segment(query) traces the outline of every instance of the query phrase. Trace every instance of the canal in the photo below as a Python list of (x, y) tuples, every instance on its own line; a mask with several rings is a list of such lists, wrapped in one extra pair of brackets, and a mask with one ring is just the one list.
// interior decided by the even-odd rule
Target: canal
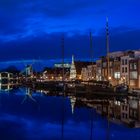
[[(106, 112), (106, 107), (99, 103), (95, 105), (91, 100), (87, 101), (86, 99), (78, 98), (74, 97), (74, 95), (68, 96), (52, 96), (46, 92), (40, 91), (32, 91), (27, 88), (17, 88), (9, 91), (1, 91), (0, 94), (0, 139), (3, 140), (79, 140), (119, 140), (123, 139), (132, 140), (140, 140), (140, 128), (136, 127), (139, 123), (139, 113), (137, 110), (139, 107), (138, 103), (136, 99), (129, 98), (129, 102), (124, 99), (117, 101), (117, 99), (112, 99), (115, 107), (112, 109), (112, 104), (109, 100), (110, 106), (110, 111)], [(126, 106), (127, 102), (129, 103), (129, 111), (134, 112), (129, 115), (129, 121), (132, 120), (136, 122), (136, 126), (130, 127), (124, 117), (128, 117), (124, 113), (120, 114), (123, 110), (119, 109), (122, 101)], [(116, 109), (113, 113), (113, 109)], [(108, 115), (102, 115), (107, 114)]]

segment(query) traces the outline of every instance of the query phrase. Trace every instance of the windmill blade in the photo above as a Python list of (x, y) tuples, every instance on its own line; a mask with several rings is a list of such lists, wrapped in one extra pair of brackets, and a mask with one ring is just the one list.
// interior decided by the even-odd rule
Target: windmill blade
[(32, 101), (37, 102), (32, 96), (32, 95), (29, 94), (28, 96)]

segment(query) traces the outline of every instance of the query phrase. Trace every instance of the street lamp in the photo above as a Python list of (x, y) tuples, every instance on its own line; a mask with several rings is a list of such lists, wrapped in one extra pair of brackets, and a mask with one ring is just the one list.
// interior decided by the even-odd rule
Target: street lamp
[(107, 78), (110, 80), (113, 78), (110, 76)]

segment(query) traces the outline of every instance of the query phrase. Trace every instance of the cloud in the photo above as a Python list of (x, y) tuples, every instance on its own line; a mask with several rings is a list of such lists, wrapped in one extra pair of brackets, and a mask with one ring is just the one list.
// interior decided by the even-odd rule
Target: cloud
[[(61, 56), (61, 34), (65, 32), (65, 53), (66, 57), (70, 58), (73, 53), (78, 58), (85, 58), (89, 57), (89, 29), (93, 30), (94, 38), (94, 56), (97, 57), (105, 54), (105, 20), (106, 15), (109, 15), (110, 39), (111, 51), (116, 50), (122, 49), (139, 48), (139, 40), (136, 35), (139, 35), (140, 23), (139, 15), (138, 0), (133, 1), (129, 0), (125, 1), (117, 0), (119, 1), (106, 0), (108, 1), (100, 0), (96, 1), (90, 0), (69, 0), (71, 1), (63, 0), (9, 0), (0, 0), (0, 46), (1, 50), (0, 53), (1, 57), (0, 60), (6, 60), (10, 59), (15, 60), (23, 58), (28, 59), (32, 59), (37, 58), (41, 56), (43, 59), (60, 58)], [(132, 36), (136, 36), (135, 38)], [(127, 37), (129, 40), (128, 42)]]
[[(21, 59), (19, 60), (26, 59), (39, 59), (37, 58), (46, 59), (61, 59), (61, 37), (63, 33), (59, 32), (60, 33), (55, 33), (47, 34), (45, 33), (38, 36), (32, 36), (25, 38), (17, 40), (7, 42), (0, 43), (1, 51), (0, 50), (1, 61), (4, 60), (16, 60)], [(114, 28), (110, 29), (110, 50), (112, 51), (132, 49), (139, 49), (140, 42), (138, 37), (140, 36), (140, 30), (127, 27), (123, 27), (118, 28)], [(64, 42), (65, 50), (65, 58), (70, 58), (73, 53), (77, 59), (84, 58), (89, 58), (90, 54), (89, 35), (89, 33), (87, 32), (83, 34), (73, 33), (70, 35), (66, 32), (64, 36), (65, 36), (65, 44)], [(93, 34), (93, 38), (94, 58), (101, 57), (99, 56), (105, 55), (106, 51), (106, 41), (105, 32), (106, 31), (102, 32), (98, 35), (94, 35), (94, 32)]]

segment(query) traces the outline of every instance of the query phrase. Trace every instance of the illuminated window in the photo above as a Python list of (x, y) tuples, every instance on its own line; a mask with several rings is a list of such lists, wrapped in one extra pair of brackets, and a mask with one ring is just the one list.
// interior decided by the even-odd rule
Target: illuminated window
[(138, 75), (137, 71), (132, 71), (134, 72), (130, 72), (130, 79), (137, 79)]
[(133, 64), (131, 62), (130, 64), (130, 68), (132, 71), (133, 67)]
[(137, 67), (137, 64), (135, 62), (134, 64), (134, 68), (136, 71)]
[(120, 72), (115, 72), (114, 74), (114, 78), (117, 79), (121, 78), (120, 77)]

